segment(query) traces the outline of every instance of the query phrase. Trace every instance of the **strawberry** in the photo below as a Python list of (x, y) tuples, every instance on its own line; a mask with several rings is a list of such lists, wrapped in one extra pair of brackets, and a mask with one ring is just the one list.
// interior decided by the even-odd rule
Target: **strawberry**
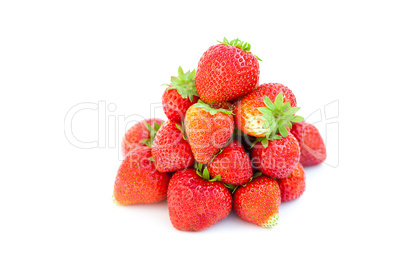
[(296, 166), (296, 167), (288, 177), (282, 179), (278, 179), (277, 181), (279, 185), (281, 193), (281, 202), (291, 201), (292, 200), (296, 199), (302, 195), (305, 190), (306, 184), (305, 179), (306, 181), (306, 177), (303, 166), (299, 163)]
[(303, 120), (303, 117), (293, 115), (301, 108), (296, 107), (297, 103), (294, 95), (291, 90), (282, 84), (274, 83), (262, 84), (256, 90), (245, 96), (234, 104), (234, 110), (233, 108), (236, 126), (245, 133), (251, 136), (258, 137), (265, 137), (269, 140), (272, 140), (278, 132), (285, 136), (287, 132), (286, 127), (291, 127), (291, 122), (299, 122)]
[(271, 228), (277, 224), (279, 216), (279, 207), (281, 203), (280, 190), (278, 183), (275, 179), (262, 175), (254, 179), (244, 186), (238, 187), (233, 196), (234, 209), (238, 216), (245, 221), (253, 223), (266, 228)]
[(183, 130), (182, 126), (172, 121), (166, 121), (161, 127), (157, 133), (154, 141), (152, 147), (152, 156), (154, 157), (156, 169), (161, 172), (171, 172), (179, 170), (190, 166), (194, 164), (194, 158), (192, 154), (190, 146), (184, 138), (182, 130)]
[(298, 141), (300, 146), (301, 153), (300, 162), (303, 166), (309, 166), (318, 164), (322, 162), (326, 159), (326, 148), (322, 138), (317, 128), (313, 125), (304, 121), (302, 122), (293, 124), (291, 131)]
[(114, 187), (114, 199), (117, 204), (122, 205), (128, 205), (146, 203), (153, 203), (158, 202), (166, 198), (167, 194), (167, 189), (170, 176), (168, 173), (162, 173), (157, 171), (153, 163), (149, 158), (152, 156), (150, 147), (144, 146), (133, 150), (128, 153), (119, 168)]
[(146, 146), (151, 147), (154, 137), (160, 126), (164, 121), (160, 119), (147, 119), (137, 123), (128, 130), (123, 138), (122, 143), (122, 153), (124, 157), (133, 149), (139, 147)]
[(184, 231), (201, 231), (213, 225), (228, 216), (232, 205), (232, 198), (228, 189), (221, 182), (211, 182), (203, 179), (192, 167), (185, 170), (179, 171), (174, 174), (169, 183), (167, 197), (170, 220), (176, 229)]
[(213, 177), (220, 175), (221, 177), (221, 182), (234, 185), (239, 185), (247, 183), (252, 176), (253, 172), (251, 162), (242, 145), (238, 140), (234, 140), (217, 155), (207, 166), (210, 173)]
[(232, 112), (228, 108), (230, 107), (230, 103), (225, 102), (211, 105), (206, 104), (199, 100), (199, 102), (191, 106), (187, 111), (185, 119), (185, 128), (190, 145), (196, 161), (203, 164), (207, 164), (212, 158), (227, 142), (231, 137), (234, 127)]
[(199, 98), (196, 90), (194, 81), (195, 75), (195, 70), (184, 73), (180, 66), (178, 72), (178, 77), (171, 76), (171, 83), (164, 93), (162, 97), (162, 101), (163, 109), (168, 119), (172, 121), (180, 122), (183, 120), (187, 110), (191, 105), (197, 102)]
[(243, 42), (238, 39), (233, 40), (230, 42), (224, 37), (224, 41), (219, 44), (210, 47), (202, 56), (198, 64), (195, 80), (195, 85), (202, 101), (206, 103), (215, 103), (225, 101), (232, 101), (249, 93), (258, 85), (259, 77), (259, 58), (249, 52), (251, 46), (247, 42)]
[(293, 170), (296, 166), (299, 161), (300, 157), (300, 149), (297, 141), (295, 137), (290, 133), (285, 137), (281, 137), (281, 139), (275, 139), (269, 142), (266, 148), (262, 143), (258, 142), (252, 149), (251, 156), (251, 161), (255, 167), (261, 171), (265, 175), (276, 178), (286, 178)]

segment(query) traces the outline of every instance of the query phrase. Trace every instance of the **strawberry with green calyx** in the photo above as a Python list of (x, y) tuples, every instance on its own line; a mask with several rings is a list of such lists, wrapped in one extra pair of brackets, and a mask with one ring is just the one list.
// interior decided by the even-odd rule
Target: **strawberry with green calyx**
[(152, 155), (155, 160), (155, 165), (157, 170), (161, 172), (171, 172), (179, 170), (191, 166), (194, 162), (194, 158), (189, 144), (184, 138), (183, 127), (175, 122), (171, 121), (166, 121), (161, 127), (155, 137), (152, 148)]
[(160, 128), (163, 123), (162, 124), (158, 124), (156, 121), (153, 126), (149, 124), (146, 123), (144, 124), (147, 129), (149, 132), (150, 137), (142, 140), (141, 139), (140, 143), (144, 144), (149, 147), (151, 148), (156, 135)]
[(251, 161), (254, 167), (259, 170), (264, 174), (271, 177), (278, 178), (286, 178), (293, 170), (296, 166), (299, 161), (300, 157), (300, 148), (298, 143), (295, 137), (290, 133), (285, 137), (280, 138), (282, 139), (275, 139), (269, 142), (270, 143), (266, 146), (259, 142), (252, 148), (251, 155)]
[(195, 76), (195, 70), (184, 73), (182, 68), (180, 66), (178, 72), (178, 77), (172, 76), (171, 79), (171, 83), (164, 93), (162, 97), (162, 101), (163, 109), (168, 119), (174, 121), (179, 122), (183, 120), (187, 110), (190, 106), (197, 102), (199, 98), (198, 93), (196, 89), (194, 80)]
[(151, 147), (154, 138), (157, 132), (164, 121), (160, 119), (147, 119), (137, 123), (128, 130), (125, 134), (122, 141), (122, 152), (123, 156), (126, 156), (128, 152), (135, 148), (145, 146)]
[(192, 105), (187, 111), (185, 119), (185, 128), (188, 140), (195, 159), (198, 163), (207, 164), (220, 149), (223, 148), (230, 138), (233, 132), (234, 124), (232, 113), (228, 108), (230, 107), (230, 103), (224, 102), (210, 105), (206, 104), (199, 100), (197, 104)]
[(281, 203), (280, 189), (276, 180), (272, 178), (263, 175), (255, 178), (244, 186), (239, 186), (234, 193), (233, 198), (234, 210), (239, 217), (244, 220), (258, 225), (265, 228), (271, 228), (277, 224), (279, 216), (279, 207)]
[(197, 174), (205, 180), (212, 182), (219, 181), (221, 181), (221, 175), (219, 174), (215, 176), (213, 176), (210, 174), (207, 166), (196, 162), (194, 165), (194, 169), (195, 169)]
[(281, 134), (281, 136), (286, 137), (288, 133), (288, 128), (291, 128), (293, 122), (299, 122), (304, 119), (300, 116), (293, 115), (301, 108), (297, 107), (296, 100), (292, 92), (286, 87), (280, 84), (263, 84), (254, 91), (237, 102), (233, 105), (234, 109), (235, 122), (237, 127), (250, 136), (259, 137), (258, 141), (263, 141), (265, 137), (264, 145), (267, 145), (270, 140), (282, 138), (276, 134)]
[(302, 122), (293, 124), (291, 131), (294, 136), (295, 136), (299, 143), (301, 152), (300, 163), (305, 166), (309, 166), (316, 165), (323, 162), (326, 158), (327, 154), (326, 153), (326, 148), (323, 139), (320, 134), (317, 128), (313, 125), (304, 121)]
[(168, 185), (170, 177), (169, 173), (162, 173), (156, 170), (155, 166), (152, 160), (151, 147), (143, 146), (132, 150), (128, 153), (119, 168), (114, 187), (114, 192), (113, 196), (116, 203), (120, 205), (128, 205), (159, 202), (166, 198)]
[[(189, 167), (188, 169), (176, 172), (170, 180), (167, 195), (169, 214), (172, 225), (177, 229), (183, 231), (201, 231), (213, 225), (219, 221), (227, 217), (231, 209), (232, 203), (232, 198), (228, 189), (220, 182), (207, 180), (210, 179), (207, 169), (201, 172)], [(204, 178), (202, 173), (206, 173)]]
[(281, 192), (281, 201), (284, 202), (293, 200), (298, 198), (302, 195), (305, 190), (306, 186), (306, 177), (303, 166), (299, 163), (298, 163), (292, 173), (285, 178), (276, 180), (278, 182)]
[(253, 173), (252, 166), (249, 158), (240, 142), (236, 140), (234, 140), (219, 153), (213, 159), (208, 165), (208, 169), (212, 176), (221, 175), (221, 182), (236, 185), (240, 185), (245, 183), (249, 180)]
[[(239, 186), (243, 186), (244, 187), (248, 184), (246, 183), (250, 183), (253, 179), (258, 177), (262, 175), (262, 172), (256, 172), (255, 174), (248, 179), (245, 183), (241, 185), (236, 185), (222, 182), (225, 186), (225, 187), (229, 189), (232, 194), (236, 191)], [(220, 179), (219, 177), (218, 181)]]
[[(232, 40), (229, 42), (227, 38), (225, 36), (222, 42), (218, 40), (216, 41), (219, 43), (225, 45), (236, 47), (244, 51), (249, 52), (251, 48), (251, 46), (249, 43), (242, 41), (237, 38)], [(257, 59), (257, 60), (262, 61), (259, 57), (253, 54)]]
[(258, 58), (250, 52), (250, 44), (236, 39), (229, 42), (225, 37), (222, 43), (212, 46), (203, 54), (198, 64), (195, 80), (196, 87), (201, 99), (206, 103), (215, 103), (225, 101), (233, 101), (247, 94), (257, 87), (259, 79), (259, 67)]

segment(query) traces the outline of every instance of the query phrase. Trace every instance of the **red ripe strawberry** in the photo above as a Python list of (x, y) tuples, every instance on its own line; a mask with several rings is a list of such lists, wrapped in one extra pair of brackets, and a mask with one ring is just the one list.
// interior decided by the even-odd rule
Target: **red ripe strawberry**
[(318, 164), (322, 162), (326, 159), (326, 150), (325, 145), (321, 136), (317, 128), (313, 125), (304, 121), (302, 122), (293, 124), (291, 131), (298, 141), (300, 146), (301, 153), (300, 162), (303, 166), (309, 166)]
[(145, 146), (151, 147), (154, 137), (160, 126), (164, 121), (160, 119), (147, 119), (137, 123), (128, 130), (123, 138), (122, 143), (122, 153), (125, 157), (129, 152), (135, 148)]
[(162, 101), (163, 109), (168, 119), (173, 121), (180, 122), (183, 120), (187, 110), (191, 105), (197, 102), (199, 98), (196, 90), (194, 81), (195, 75), (195, 70), (184, 73), (180, 66), (178, 72), (178, 77), (171, 76), (171, 83), (164, 93), (162, 97)]
[(281, 201), (283, 202), (290, 201), (296, 199), (302, 195), (305, 190), (306, 184), (305, 179), (306, 181), (306, 178), (303, 166), (299, 163), (298, 163), (292, 173), (287, 177), (283, 179), (278, 179), (277, 181), (279, 185), (281, 192)]
[(247, 183), (253, 175), (252, 165), (250, 159), (246, 153), (241, 143), (236, 140), (234, 140), (217, 155), (208, 165), (208, 169), (212, 177), (220, 175), (221, 182), (230, 184), (235, 185), (239, 185)]
[(192, 154), (190, 146), (184, 138), (183, 127), (172, 121), (166, 121), (161, 127), (157, 133), (154, 141), (152, 147), (152, 156), (154, 157), (156, 169), (161, 172), (171, 172), (179, 170), (190, 166), (194, 164), (194, 158)]
[(278, 178), (286, 178), (294, 169), (299, 161), (300, 157), (300, 149), (297, 141), (295, 137), (290, 133), (289, 133), (287, 137), (283, 137), (280, 139), (275, 139), (269, 142), (268, 146), (266, 148), (262, 143), (257, 143), (252, 149), (251, 156), (252, 156), (251, 160), (254, 166), (258, 169), (264, 174), (271, 177)]
[(253, 223), (266, 228), (271, 228), (277, 224), (279, 216), (279, 207), (281, 203), (280, 190), (279, 186), (275, 179), (263, 175), (254, 179), (245, 186), (240, 186), (235, 192), (233, 197), (234, 209), (238, 216), (245, 221)]
[(259, 58), (249, 52), (251, 46), (247, 42), (243, 42), (238, 39), (233, 40), (230, 42), (224, 37), (224, 41), (219, 44), (212, 46), (204, 53), (199, 62), (195, 79), (195, 84), (201, 99), (206, 103), (213, 103), (225, 101), (231, 101), (243, 96), (254, 90), (258, 84), (259, 78)]
[(258, 137), (265, 137), (270, 141), (278, 132), (285, 136), (286, 136), (286, 127), (291, 127), (291, 122), (299, 122), (304, 119), (299, 116), (293, 116), (300, 108), (296, 107), (297, 103), (294, 95), (291, 90), (282, 84), (274, 83), (262, 84), (256, 90), (245, 96), (234, 104), (234, 113), (236, 126), (245, 133), (251, 136)]
[(195, 160), (200, 163), (207, 164), (218, 151), (225, 145), (232, 135), (234, 127), (232, 112), (226, 108), (230, 108), (230, 103), (222, 103), (211, 105), (205, 104), (200, 99), (197, 104), (192, 105), (187, 111), (185, 119), (185, 129)]
[(168, 206), (170, 219), (174, 227), (179, 230), (186, 231), (201, 231), (213, 225), (228, 216), (232, 205), (232, 198), (228, 189), (221, 182), (213, 182), (207, 181), (200, 177), (192, 167), (175, 173), (169, 183), (168, 192)]
[(151, 148), (144, 146), (133, 150), (128, 153), (119, 168), (114, 187), (114, 198), (117, 204), (122, 205), (128, 205), (146, 203), (153, 203), (158, 202), (166, 198), (169, 179), (170, 177), (168, 173), (161, 173), (157, 171), (153, 163), (149, 158), (151, 157)]

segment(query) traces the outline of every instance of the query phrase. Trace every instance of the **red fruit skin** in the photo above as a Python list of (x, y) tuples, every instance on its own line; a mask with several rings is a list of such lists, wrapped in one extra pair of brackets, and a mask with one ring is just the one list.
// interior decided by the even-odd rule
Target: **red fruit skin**
[(213, 225), (219, 221), (227, 217), (231, 209), (232, 203), (232, 197), (228, 189), (221, 182), (209, 182), (204, 180), (198, 175), (194, 169), (190, 168), (175, 173), (169, 183), (167, 198), (170, 220), (175, 228), (182, 231), (201, 231)]
[(321, 163), (325, 160), (327, 156), (326, 152), (326, 148), (322, 138), (317, 128), (313, 125), (304, 121), (299, 123), (294, 123), (291, 130), (292, 133), (296, 138), (298, 140), (301, 152), (300, 163), (304, 166), (309, 166), (316, 165)]
[(277, 181), (279, 185), (281, 192), (281, 201), (284, 202), (290, 201), (298, 198), (304, 193), (306, 185), (306, 177), (303, 166), (299, 163), (298, 163), (292, 173), (287, 177), (283, 179), (278, 179)]
[(280, 138), (282, 139), (269, 141), (268, 147), (266, 149), (259, 141), (252, 149), (251, 156), (251, 160), (252, 164), (264, 174), (271, 177), (278, 178), (286, 178), (294, 169), (299, 161), (300, 157), (300, 149), (297, 141), (295, 137), (290, 133), (289, 133), (287, 137)]
[(154, 122), (158, 123), (160, 126), (164, 121), (160, 119), (146, 119), (133, 125), (125, 134), (122, 141), (122, 152), (123, 156), (126, 156), (129, 152), (135, 148), (140, 147), (147, 146), (144, 144), (140, 143), (140, 141), (146, 139), (150, 138), (150, 134), (148, 130), (143, 123), (147, 123), (154, 127)]
[(262, 107), (266, 107), (263, 101), (264, 96), (268, 96), (271, 101), (274, 102), (277, 95), (282, 92), (283, 96), (284, 102), (290, 102), (291, 107), (296, 107), (297, 103), (296, 99), (292, 91), (287, 87), (281, 84), (277, 83), (270, 83), (266, 84), (261, 84), (258, 88), (235, 103), (234, 102), (233, 108), (234, 118), (236, 126), (245, 133), (252, 136), (259, 137), (264, 137), (267, 132), (263, 127), (265, 120), (261, 118), (262, 113), (256, 109)]
[[(234, 129), (234, 125), (233, 116), (219, 112), (214, 115), (212, 115), (208, 112), (198, 107), (191, 106), (186, 113), (185, 122), (185, 126), (186, 132), (190, 146), (196, 161), (203, 164), (207, 164), (220, 149), (223, 148), (226, 143), (230, 138)], [(229, 103), (212, 104), (211, 106), (216, 109), (230, 107)]]
[(152, 156), (154, 157), (156, 169), (161, 172), (171, 172), (179, 170), (190, 166), (194, 164), (194, 158), (192, 153), (191, 148), (187, 141), (183, 137), (183, 133), (178, 129), (176, 125), (178, 123), (171, 121), (166, 121), (161, 127), (157, 133), (154, 140), (152, 147)]
[(259, 77), (259, 63), (255, 56), (250, 52), (246, 52), (239, 48), (232, 46), (222, 44), (218, 44), (210, 47), (202, 56), (198, 64), (195, 80), (195, 85), (202, 101), (206, 103), (213, 103), (225, 101), (232, 101), (251, 92), (258, 85)]
[(183, 97), (178, 93), (176, 89), (171, 89), (165, 91), (162, 97), (162, 103), (164, 112), (168, 119), (172, 121), (180, 122), (184, 119), (186, 112), (189, 107), (195, 103), (197, 103), (199, 99), (199, 97), (195, 96), (193, 96), (193, 101), (189, 101), (191, 100), (189, 98), (183, 99)]
[(219, 175), (221, 175), (221, 182), (236, 185), (241, 185), (247, 183), (253, 175), (253, 172), (251, 162), (242, 145), (238, 140), (234, 140), (226, 147), (209, 163), (207, 167), (209, 172), (212, 177)]
[(277, 224), (279, 209), (281, 203), (280, 190), (279, 186), (275, 179), (262, 175), (254, 179), (245, 186), (240, 186), (235, 192), (233, 197), (234, 209), (238, 216), (245, 221), (253, 223), (266, 228), (272, 227)]
[(122, 205), (129, 205), (147, 203), (153, 203), (161, 201), (165, 199), (167, 195), (167, 189), (170, 177), (169, 173), (162, 173), (157, 171), (152, 161), (148, 160), (151, 155), (151, 148), (144, 146), (133, 150), (128, 153), (119, 168), (115, 182), (114, 189), (114, 198), (117, 204)]

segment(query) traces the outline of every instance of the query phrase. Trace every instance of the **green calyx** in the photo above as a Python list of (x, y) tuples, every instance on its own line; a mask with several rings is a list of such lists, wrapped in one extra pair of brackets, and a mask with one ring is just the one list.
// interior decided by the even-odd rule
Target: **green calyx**
[(293, 123), (300, 122), (304, 120), (302, 116), (294, 115), (301, 107), (291, 107), (290, 102), (284, 102), (283, 97), (283, 93), (280, 93), (276, 96), (274, 104), (267, 96), (264, 96), (263, 100), (266, 107), (256, 108), (262, 113), (262, 117), (265, 121), (263, 128), (267, 129), (266, 137), (257, 138), (255, 142), (261, 142), (266, 149), (270, 140), (276, 139), (280, 139), (288, 136), (288, 132), (287, 127), (291, 128)]
[[(251, 47), (251, 46), (249, 43), (242, 41), (237, 38), (229, 42), (225, 36), (223, 40), (224, 41), (216, 41), (219, 42), (221, 44), (232, 46), (239, 48), (246, 52), (249, 52)], [(257, 59), (257, 60), (262, 61), (259, 57), (253, 54)]]
[(180, 130), (181, 131), (183, 135), (183, 139), (186, 140), (187, 140), (186, 134), (185, 131), (184, 123), (180, 124), (176, 124), (176, 128)]
[(221, 180), (221, 176), (220, 174), (212, 178), (211, 177), (208, 170), (206, 166), (200, 163), (195, 163), (196, 172), (199, 176), (205, 180), (210, 182), (219, 181)]
[(226, 183), (223, 183), (225, 187), (229, 189), (232, 194), (238, 189), (238, 187), (242, 186), (244, 187), (253, 180), (253, 179), (258, 177), (262, 175), (262, 173), (260, 172), (255, 173), (251, 178), (250, 178), (248, 182), (242, 185), (234, 185)]
[(153, 142), (156, 135), (161, 126), (157, 122), (153, 122), (153, 126), (147, 123), (144, 123), (145, 128), (146, 127), (150, 134), (150, 136), (148, 139), (144, 139), (139, 142), (142, 143), (149, 147), (152, 147)]
[(213, 115), (217, 114), (218, 112), (223, 113), (229, 115), (233, 114), (231, 110), (221, 108), (217, 109), (213, 108), (209, 105), (205, 103), (201, 100), (198, 100), (198, 102), (192, 106), (196, 107), (201, 108), (206, 111)]
[(182, 67), (179, 67), (178, 72), (178, 77), (174, 76), (171, 77), (171, 84), (163, 84), (169, 86), (166, 90), (176, 89), (178, 93), (182, 96), (183, 99), (189, 98), (191, 102), (192, 101), (194, 96), (199, 96), (195, 86), (195, 77), (196, 73), (195, 68), (193, 71), (184, 73)]

